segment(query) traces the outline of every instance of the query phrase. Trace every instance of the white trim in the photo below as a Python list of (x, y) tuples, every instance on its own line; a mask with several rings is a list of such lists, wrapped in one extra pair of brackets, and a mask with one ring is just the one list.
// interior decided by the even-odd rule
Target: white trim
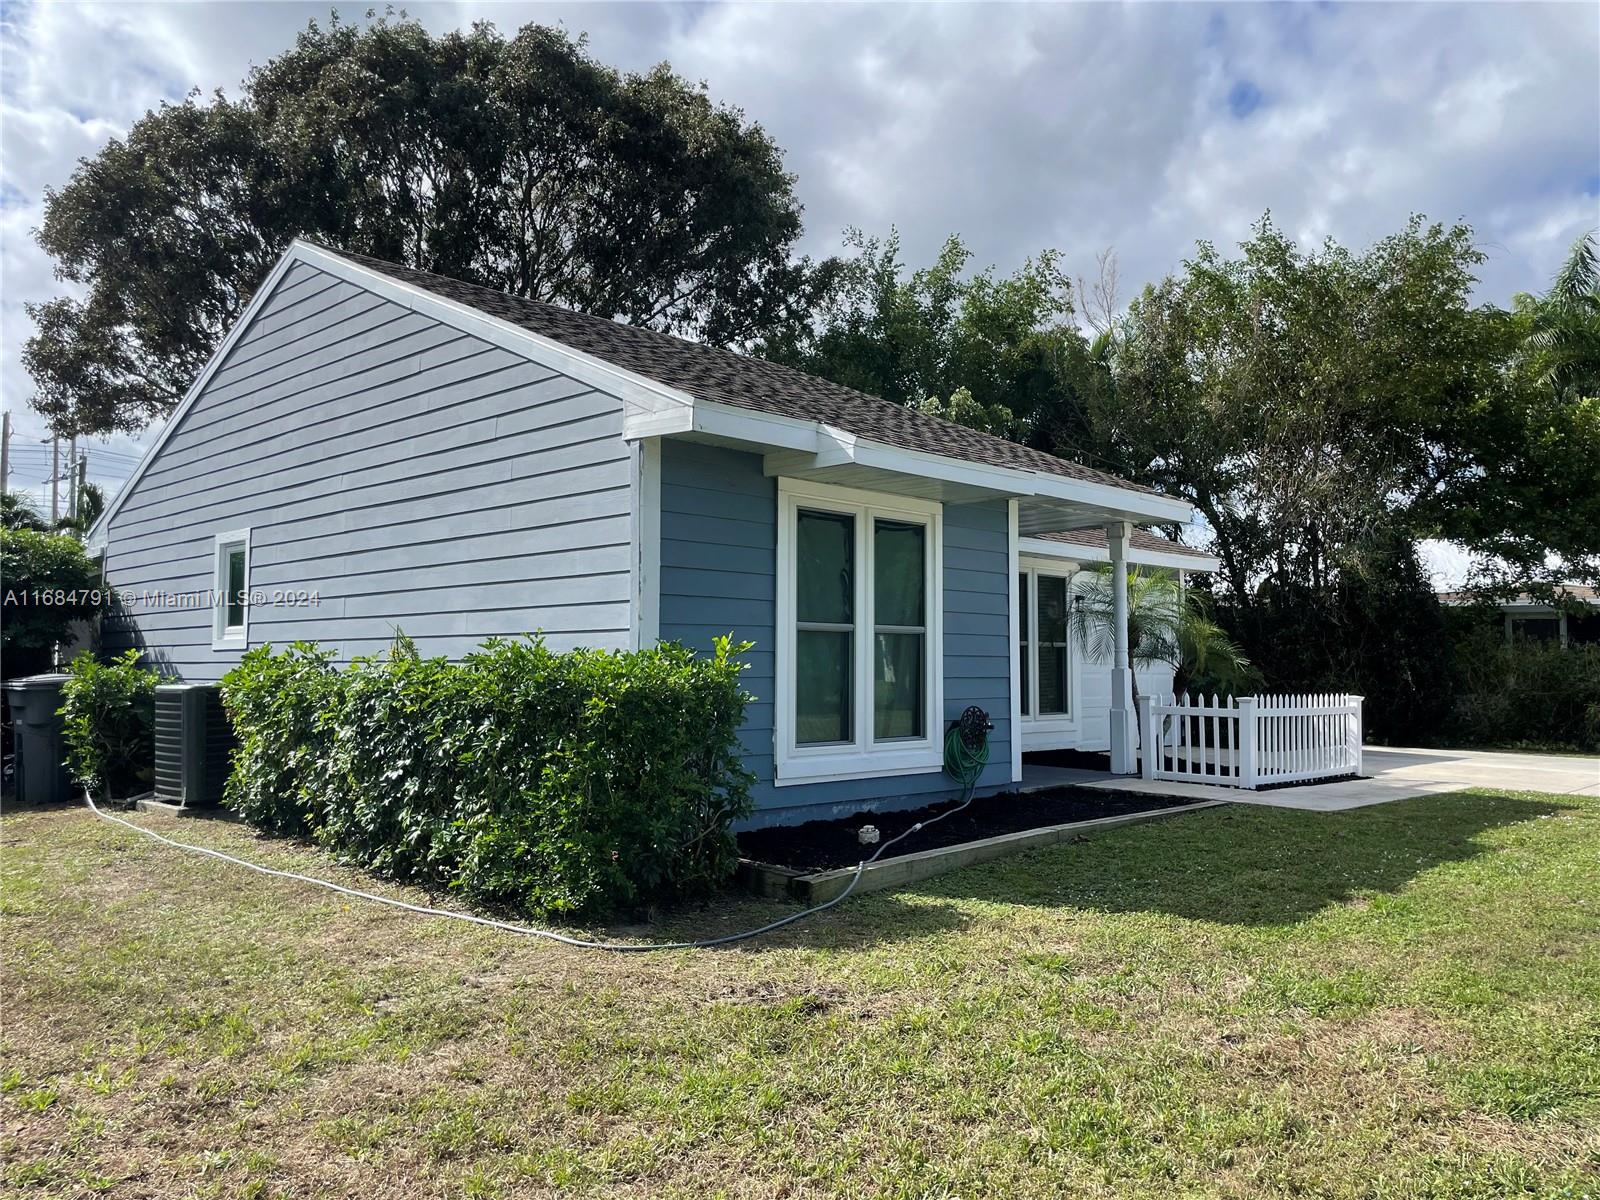
[(1011, 649), (1010, 655), (1009, 712), (1010, 719), (1009, 734), (1011, 749), (1011, 778), (1014, 783), (1022, 781), (1023, 730), (1021, 710), (1021, 647), (1018, 633), (1020, 622), (1020, 595), (1019, 584), (1020, 566), (1018, 516), (1019, 500), (1011, 499), (1007, 504), (1008, 617), (1007, 634)]
[[(774, 785), (779, 786), (933, 772), (942, 769), (942, 734), (944, 705), (942, 503), (797, 480), (779, 477), (775, 641)], [(799, 746), (795, 740), (796, 633), (795, 594), (797, 569), (794, 533), (796, 514), (803, 506), (852, 515), (855, 521), (855, 588), (853, 740), (847, 745)], [(924, 621), (925, 735), (917, 740), (873, 741), (873, 658), (870, 652), (873, 623), (873, 544), (871, 522), (876, 517), (913, 521), (926, 526), (925, 592), (927, 605)]]
[(1027, 576), (1029, 622), (1028, 643), (1034, 652), (1028, 675), (1028, 713), (1020, 716), (1021, 742), (1027, 750), (1059, 749), (1077, 744), (1081, 731), (1082, 708), (1081, 657), (1074, 649), (1069, 624), (1067, 642), (1066, 712), (1040, 715), (1039, 708), (1038, 616), (1039, 612), (1037, 580), (1041, 574), (1066, 580), (1067, 600), (1070, 607), (1075, 590), (1077, 563), (1020, 554), (1015, 574)]
[(633, 624), (635, 649), (649, 649), (659, 641), (661, 546), (661, 444), (659, 438), (649, 438), (636, 444), (634, 524), (636, 542), (634, 550)]
[(103, 547), (109, 525), (290, 267), (302, 262), (400, 305), (555, 369), (623, 401), (623, 436), (627, 441), (676, 433), (696, 433), (811, 456), (794, 462), (773, 462), (772, 473), (850, 464), (1014, 496), (1103, 508), (1144, 521), (1188, 523), (1194, 511), (1187, 502), (1147, 492), (1030, 469), (1002, 467), (882, 444), (817, 422), (709, 402), (529, 330), (297, 239), (273, 268), (86, 539), (92, 549)]
[[(1147, 550), (1133, 546), (1130, 541), (1127, 547), (1126, 560), (1133, 564), (1183, 571), (1212, 572), (1220, 570), (1220, 559), (1214, 556)], [(1022, 537), (1021, 552), (1033, 556), (1082, 562), (1110, 563), (1109, 548), (1030, 537)]]
[(693, 404), (690, 428), (695, 432), (762, 446), (813, 453), (823, 446), (823, 427), (814, 421), (772, 414), (704, 400), (696, 400)]
[(404, 282), (388, 274), (360, 266), (336, 253), (296, 240), (288, 253), (333, 275), (355, 283), (399, 305), (429, 315), (502, 348), (525, 354), (532, 348), (536, 353), (528, 357), (622, 400), (625, 406), (648, 413), (693, 405), (693, 398), (687, 393), (615, 365), (603, 359), (431, 291)]
[[(213, 540), (213, 596), (212, 651), (237, 651), (248, 648), (251, 581), (250, 528), (244, 528), (215, 534)], [(236, 630), (226, 626), (227, 605), (229, 586), (227, 559), (235, 548), (242, 548), (245, 556), (244, 585), (247, 600), (243, 606), (243, 623)]]
[(693, 404), (692, 396), (491, 315), (355, 263), (338, 254), (296, 239), (275, 265), (161, 429), (157, 437), (89, 533), (85, 542), (95, 550), (104, 546), (109, 525), (289, 269), (302, 262), (406, 308), (427, 315), (499, 347), (520, 354), (622, 400), (625, 412), (638, 412), (649, 418), (665, 412), (670, 425), (673, 410), (689, 411)]
[(266, 276), (247, 306), (195, 380), (127, 479), (86, 535), (85, 541), (91, 552), (104, 550), (110, 521), (114, 518), (168, 440), (260, 310), (296, 260), (291, 247)]

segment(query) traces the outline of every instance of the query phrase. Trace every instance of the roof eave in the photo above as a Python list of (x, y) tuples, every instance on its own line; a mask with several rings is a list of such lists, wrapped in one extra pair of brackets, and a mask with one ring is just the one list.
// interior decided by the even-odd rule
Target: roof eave
[(686, 436), (743, 447), (764, 454), (766, 474), (824, 479), (831, 472), (852, 468), (939, 482), (972, 497), (989, 496), (1034, 501), (1038, 525), (1066, 529), (1118, 519), (1136, 523), (1189, 524), (1195, 511), (1186, 501), (1131, 488), (1125, 488), (1039, 471), (993, 465), (889, 445), (843, 431), (820, 422), (782, 416), (696, 399), (685, 409), (629, 416), (624, 423), (624, 437), (632, 440), (657, 436)]
[[(1139, 565), (1201, 573), (1213, 573), (1222, 569), (1219, 557), (1188, 551), (1164, 551), (1129, 545), (1126, 553), (1127, 561)], [(1019, 540), (1019, 552), (1032, 556), (1064, 559), (1081, 562), (1105, 563), (1110, 561), (1109, 548), (1076, 543), (1024, 537)]]

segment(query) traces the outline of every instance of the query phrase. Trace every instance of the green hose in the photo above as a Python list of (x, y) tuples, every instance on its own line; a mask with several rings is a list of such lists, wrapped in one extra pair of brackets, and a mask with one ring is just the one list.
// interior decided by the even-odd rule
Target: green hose
[(965, 789), (972, 790), (989, 760), (989, 746), (986, 737), (975, 750), (967, 745), (959, 725), (953, 725), (947, 733), (944, 745), (944, 768)]

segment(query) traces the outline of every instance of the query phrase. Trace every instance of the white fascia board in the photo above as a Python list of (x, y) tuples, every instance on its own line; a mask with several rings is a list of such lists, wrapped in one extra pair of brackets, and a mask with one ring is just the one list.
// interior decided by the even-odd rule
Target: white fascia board
[(375, 293), (395, 303), (430, 316), (492, 344), (526, 356), (622, 400), (630, 411), (651, 414), (690, 407), (694, 399), (688, 394), (490, 314), (352, 262), (335, 253), (296, 240), (288, 254)]
[[(1214, 572), (1221, 569), (1220, 558), (1208, 555), (1183, 554), (1149, 550), (1133, 546), (1130, 542), (1126, 555), (1127, 561), (1139, 565), (1199, 572)], [(1086, 562), (1104, 563), (1110, 561), (1109, 548), (1062, 542), (1045, 539), (1024, 537), (1020, 539), (1021, 553), (1031, 556)]]
[[(1156, 523), (1190, 523), (1195, 512), (1188, 502), (1159, 495), (1030, 470), (996, 466), (879, 443), (827, 425), (816, 426), (818, 445), (808, 453), (802, 447), (791, 446), (796, 453), (767, 455), (765, 473), (770, 476), (850, 464), (961, 485), (1007, 497), (1055, 499), (1135, 515), (1138, 519)], [(804, 422), (764, 416), (766, 420), (802, 426)]]
[(268, 274), (245, 309), (167, 420), (128, 478), (87, 533), (85, 543), (91, 554), (105, 551), (109, 524), (214, 375), (295, 260), (292, 246)]
[(292, 265), (303, 262), (401, 306), (433, 318), (491, 344), (529, 358), (623, 401), (626, 418), (684, 423), (694, 403), (690, 395), (486, 313), (357, 264), (339, 255), (296, 239), (273, 268), (160, 431), (156, 439), (85, 539), (92, 551), (104, 550), (108, 525), (258, 313)]
[(694, 402), (693, 431), (763, 446), (812, 454), (825, 450), (825, 428), (814, 421), (776, 415), (719, 403), (700, 400)]
[(852, 460), (859, 465), (991, 491), (1007, 497), (1018, 497), (1037, 494), (1032, 485), (1033, 473), (1013, 470), (886, 445), (856, 438)]
[(1031, 473), (1040, 483), (1033, 494), (1043, 497), (1112, 510), (1129, 516), (1133, 520), (1152, 523), (1187, 525), (1195, 519), (1196, 511), (1189, 502), (1163, 495), (1040, 472)]

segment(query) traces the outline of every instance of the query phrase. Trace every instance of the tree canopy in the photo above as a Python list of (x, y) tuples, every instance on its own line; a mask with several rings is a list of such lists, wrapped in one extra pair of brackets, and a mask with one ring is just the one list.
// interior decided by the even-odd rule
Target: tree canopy
[(172, 409), (289, 241), (299, 235), (512, 292), (727, 345), (747, 342), (803, 312), (811, 265), (792, 256), (801, 214), (779, 150), (761, 127), (661, 66), (642, 74), (622, 73), (591, 58), (582, 39), (536, 24), (505, 38), (487, 23), (436, 37), (404, 16), (355, 25), (310, 23), (291, 48), (253, 70), (237, 98), (195, 95), (152, 111), (48, 194), (39, 241), (55, 260), (58, 275), (84, 293), (29, 307), (38, 329), (23, 351), (40, 409), (59, 431), (135, 430)]
[(788, 341), (769, 341), (761, 350), (770, 357), (866, 392), (1035, 446), (1073, 456), (1089, 452), (1088, 413), (1091, 392), (1102, 374), (1095, 369), (1090, 345), (1073, 322), (1072, 287), (1056, 251), (1043, 251), (1006, 277), (989, 270), (968, 272), (971, 253), (958, 236), (948, 237), (932, 265), (907, 273), (897, 232), (879, 240), (852, 229), (845, 235), (849, 255), (835, 263), (811, 323), (786, 329)]

